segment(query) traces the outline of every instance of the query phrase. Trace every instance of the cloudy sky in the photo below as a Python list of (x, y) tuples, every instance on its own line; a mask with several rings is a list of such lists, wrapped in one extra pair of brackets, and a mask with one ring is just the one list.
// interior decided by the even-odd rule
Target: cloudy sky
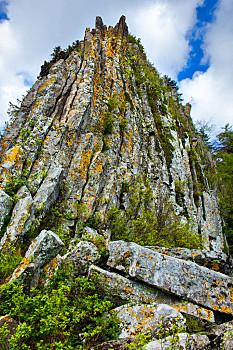
[(123, 13), (126, 17), (130, 32), (141, 39), (149, 58), (161, 74), (166, 74), (177, 81), (185, 102), (191, 102), (193, 119), (203, 120), (217, 125), (218, 130), (227, 123), (233, 124), (233, 0), (97, 0), (0, 0), (0, 126), (7, 120), (7, 110), (9, 101), (15, 103), (34, 83), (40, 71), (40, 67), (44, 60), (48, 60), (53, 48), (58, 45), (65, 48), (74, 41), (83, 38), (86, 27), (94, 28), (96, 15), (100, 15), (106, 25), (115, 25)]

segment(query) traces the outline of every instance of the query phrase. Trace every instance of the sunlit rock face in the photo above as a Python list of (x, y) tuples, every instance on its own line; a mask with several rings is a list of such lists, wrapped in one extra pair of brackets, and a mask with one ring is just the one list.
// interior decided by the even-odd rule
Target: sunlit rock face
[[(190, 115), (191, 105), (183, 106), (175, 82), (166, 76), (162, 78), (147, 58), (140, 41), (130, 35), (123, 15), (115, 27), (106, 27), (101, 18), (97, 16), (95, 29), (86, 29), (84, 39), (48, 64), (44, 64), (40, 75), (14, 115), (0, 141), (0, 254), (6, 254), (11, 249), (21, 249), (22, 261), (5, 282), (17, 280), (25, 285), (26, 291), (41, 284), (46, 286), (61, 267), (71, 265), (76, 276), (85, 276), (96, 279), (101, 288), (102, 296), (114, 301), (120, 309), (123, 324), (129, 322), (122, 341), (114, 341), (121, 350), (135, 331), (134, 318), (123, 304), (132, 303), (132, 313), (147, 309), (154, 315), (149, 324), (155, 334), (160, 317), (167, 316), (169, 322), (178, 315), (182, 321), (183, 341), (188, 342), (193, 337), (186, 334), (196, 332), (190, 325), (190, 319), (202, 329), (215, 323), (215, 316), (228, 317), (233, 314), (233, 303), (232, 260), (228, 253), (228, 245), (223, 235), (214, 179), (216, 168), (210, 153), (193, 125)], [(209, 341), (197, 335), (196, 343)], [(97, 349), (109, 347), (105, 344)]]
[(58, 60), (50, 69), (47, 75), (39, 78), (24, 99), (15, 119), (8, 127), (1, 141), (1, 180), (3, 190), (10, 175), (23, 178), (27, 182), (34, 199), (34, 203), (31, 210), (41, 209), (41, 217), (49, 213), (50, 206), (59, 198), (59, 187), (66, 186), (63, 202), (65, 202), (64, 211), (71, 212), (77, 219), (77, 202), (82, 203), (86, 206), (86, 216), (92, 216), (97, 213), (102, 217), (102, 227), (108, 227), (108, 211), (113, 206), (127, 206), (127, 200), (122, 192), (122, 183), (133, 183), (140, 178), (148, 180), (149, 186), (154, 194), (159, 192), (161, 197), (168, 195), (174, 206), (176, 213), (192, 223), (192, 231), (203, 236), (205, 249), (218, 252), (224, 249), (224, 240), (221, 230), (221, 222), (214, 193), (210, 188), (205, 172), (215, 171), (211, 157), (201, 140), (197, 136), (186, 107), (181, 105), (177, 91), (169, 84), (167, 79), (161, 79), (155, 68), (148, 62), (140, 46), (128, 37), (128, 29), (123, 16), (115, 28), (104, 26), (101, 19), (97, 17), (95, 30), (86, 29), (84, 41), (80, 42), (79, 49), (75, 50), (65, 59)]

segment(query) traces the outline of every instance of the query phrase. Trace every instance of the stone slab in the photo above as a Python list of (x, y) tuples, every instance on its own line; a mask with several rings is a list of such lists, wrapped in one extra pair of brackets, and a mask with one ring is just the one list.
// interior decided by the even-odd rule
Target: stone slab
[(132, 278), (145, 282), (151, 285), (190, 301), (208, 308), (214, 310), (229, 314), (233, 313), (233, 280), (229, 277), (223, 274), (198, 265), (192, 262), (179, 259), (161, 254), (131, 242), (127, 243), (122, 241), (109, 242), (109, 259), (107, 265), (117, 270), (122, 271), (127, 274)]

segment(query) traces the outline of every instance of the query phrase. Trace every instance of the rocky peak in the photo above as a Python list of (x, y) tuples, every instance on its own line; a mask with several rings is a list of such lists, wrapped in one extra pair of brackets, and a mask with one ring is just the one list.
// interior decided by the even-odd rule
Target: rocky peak
[[(104, 283), (104, 295), (117, 301), (119, 307), (127, 302), (152, 304), (145, 308), (157, 315), (151, 322), (156, 333), (159, 310), (163, 310), (167, 317), (180, 317), (183, 328), (186, 323), (184, 318), (193, 317), (206, 326), (214, 323), (215, 317), (231, 317), (233, 311), (232, 260), (228, 253), (227, 243), (223, 234), (214, 183), (210, 174), (215, 171), (215, 165), (207, 148), (196, 131), (190, 116), (191, 105), (183, 106), (173, 82), (168, 78), (162, 78), (154, 67), (148, 61), (140, 40), (129, 34), (124, 15), (114, 28), (104, 26), (102, 19), (98, 15), (94, 30), (87, 29), (84, 40), (59, 54), (51, 61), (25, 97), (18, 112), (14, 115), (1, 139), (0, 192), (1, 255), (21, 249), (22, 260), (11, 276), (4, 276), (4, 282), (17, 280), (26, 285), (26, 292), (30, 293), (31, 288), (48, 282), (64, 264), (71, 264), (76, 275), (94, 276)], [(123, 322), (131, 322), (130, 329), (134, 329), (135, 323), (124, 307), (119, 312)], [(133, 314), (142, 310), (138, 305), (129, 314)], [(184, 307), (182, 300), (189, 304)]]

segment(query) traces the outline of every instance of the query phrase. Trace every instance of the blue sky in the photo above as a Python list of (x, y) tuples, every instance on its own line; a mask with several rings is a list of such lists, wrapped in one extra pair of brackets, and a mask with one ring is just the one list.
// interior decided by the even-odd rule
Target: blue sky
[(180, 81), (187, 78), (192, 78), (196, 71), (206, 72), (209, 67), (209, 61), (208, 57), (205, 58), (202, 46), (203, 44), (203, 40), (209, 25), (215, 20), (215, 13), (219, 0), (205, 0), (204, 3), (196, 8), (197, 19), (197, 23), (193, 27), (187, 34), (187, 38), (189, 42), (189, 45), (191, 49), (188, 60), (187, 61), (187, 65), (184, 69), (180, 71), (177, 77), (177, 80)]
[(114, 25), (122, 14), (126, 15), (130, 32), (141, 39), (149, 58), (161, 74), (167, 74), (178, 82), (185, 101), (192, 103), (192, 115), (194, 119), (203, 119), (217, 125), (219, 128), (228, 122), (233, 125), (233, 72), (232, 68), (233, 56), (233, 0), (127, 0), (65, 0), (0, 0), (0, 125), (8, 118), (6, 112), (9, 100), (13, 102), (28, 90), (35, 80), (39, 73), (40, 67), (44, 60), (48, 60), (51, 52), (56, 45), (66, 47), (76, 39), (82, 39), (86, 27), (94, 27), (95, 15), (101, 15), (106, 25)]

